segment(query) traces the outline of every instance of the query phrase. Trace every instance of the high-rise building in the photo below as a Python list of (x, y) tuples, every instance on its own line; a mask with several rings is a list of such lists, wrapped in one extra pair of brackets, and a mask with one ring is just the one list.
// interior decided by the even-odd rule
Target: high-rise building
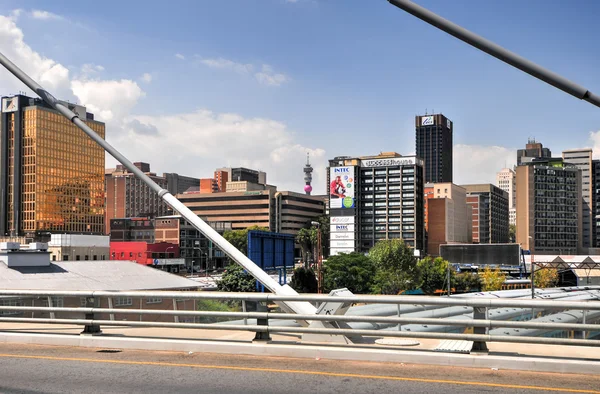
[(421, 252), (424, 252), (423, 199), (423, 160), (414, 156), (402, 156), (394, 152), (384, 152), (379, 155), (352, 158), (347, 156), (337, 157), (329, 161), (328, 178), (328, 188), (330, 197), (329, 210), (331, 224), (330, 239), (330, 255), (354, 251), (367, 252), (380, 239), (402, 239), (410, 246)]
[[(0, 235), (38, 237), (42, 234), (55, 233), (83, 233), (104, 234), (104, 186), (103, 177), (105, 157), (104, 150), (65, 117), (48, 106), (40, 99), (19, 95), (11, 97), (2, 97), (0, 147)], [(94, 120), (93, 114), (87, 112), (85, 107), (62, 102), (102, 138), (106, 137), (104, 123)]]
[(496, 186), (508, 193), (509, 203), (509, 225), (516, 225), (516, 175), (515, 171), (509, 168), (505, 168), (496, 174)]
[(582, 218), (582, 246), (585, 250), (594, 246), (594, 234), (593, 227), (594, 227), (592, 211), (593, 197), (592, 172), (592, 149), (587, 148), (585, 149), (579, 149), (563, 151), (562, 156), (564, 162), (576, 166), (581, 172)]
[(473, 243), (509, 243), (509, 198), (508, 193), (497, 187), (491, 184), (473, 184), (471, 185), (461, 185), (466, 189), (467, 195), (467, 202), (472, 208), (472, 217), (473, 229), (472, 231)]
[(183, 176), (176, 173), (163, 173), (163, 178), (165, 178), (167, 182), (167, 190), (173, 195), (179, 194), (184, 192), (193, 187), (199, 187), (200, 179), (198, 178)]
[(517, 152), (517, 166), (533, 161), (535, 159), (548, 159), (552, 157), (550, 149), (543, 147), (542, 143), (538, 142), (534, 139), (529, 138), (527, 145), (525, 149), (519, 149)]
[(432, 115), (416, 116), (416, 155), (424, 161), (424, 183), (440, 183), (453, 181), (453, 123), (442, 114)]
[(466, 190), (462, 187), (449, 183), (432, 184), (433, 192), (433, 197), (428, 200), (429, 219), (427, 237), (427, 251), (429, 255), (435, 256), (439, 256), (440, 245), (452, 243), (468, 243), (472, 242), (472, 206), (467, 204), (466, 197)]
[(600, 247), (600, 160), (593, 160), (592, 167), (592, 207), (591, 205), (592, 213), (592, 221), (593, 243), (593, 247), (596, 248)]
[(226, 191), (226, 185), (229, 180), (229, 173), (226, 171), (220, 170), (216, 170), (214, 173), (214, 178), (217, 184), (218, 190), (219, 192), (223, 192)]
[(219, 187), (217, 181), (213, 178), (201, 178), (199, 184), (200, 184), (199, 191), (201, 193), (215, 193), (219, 192)]
[[(116, 169), (107, 169), (105, 176), (106, 192), (106, 213), (105, 217), (106, 225), (106, 231), (108, 232), (110, 228), (110, 220), (116, 218), (147, 217), (153, 217), (166, 215), (170, 210), (166, 203), (164, 203), (157, 193), (131, 172), (121, 165), (117, 165)], [(138, 162), (133, 164), (142, 171), (161, 187), (167, 189), (167, 180), (163, 177), (158, 176), (154, 173), (150, 172), (150, 165), (147, 163)]]
[(264, 172), (246, 168), (240, 167), (235, 168), (220, 168), (215, 171), (219, 172), (223, 172), (227, 173), (227, 181), (246, 181), (259, 184), (266, 185), (266, 173)]
[(560, 158), (535, 160), (527, 165), (518, 166), (516, 171), (517, 183), (517, 241), (523, 249), (529, 250), (535, 254), (578, 254), (582, 248), (582, 227), (581, 214), (582, 210), (581, 183), (581, 171), (576, 166), (564, 163)]

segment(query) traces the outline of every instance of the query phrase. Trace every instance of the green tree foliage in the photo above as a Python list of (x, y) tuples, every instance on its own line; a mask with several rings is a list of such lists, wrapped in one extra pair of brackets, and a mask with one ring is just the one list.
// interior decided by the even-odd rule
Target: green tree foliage
[(360, 253), (353, 252), (348, 254), (343, 253), (338, 255), (329, 257), (323, 267), (324, 289), (327, 293), (335, 289), (346, 288), (356, 294), (368, 294), (373, 283), (375, 269), (371, 260), (366, 256)]
[[(237, 308), (234, 308), (228, 305), (227, 303), (216, 300), (198, 300), (196, 305), (198, 311), (212, 311), (227, 312), (236, 311)], [(197, 323), (215, 323), (230, 320), (232, 319), (225, 317), (201, 316), (197, 318)]]
[(318, 228), (310, 223), (313, 221), (318, 222), (321, 230), (322, 250), (323, 258), (327, 258), (329, 254), (329, 242), (330, 220), (328, 215), (322, 215), (315, 219), (307, 222), (307, 227), (300, 229), (296, 236), (296, 241), (299, 245), (301, 249), (303, 260), (306, 266), (311, 258), (317, 244), (318, 234)]
[(257, 226), (253, 226), (243, 230), (229, 230), (224, 232), (223, 237), (239, 250), (247, 256), (248, 232), (252, 230), (269, 231), (269, 229), (267, 228)]
[(370, 250), (368, 256), (374, 263), (376, 272), (372, 289), (374, 293), (381, 294), (397, 294), (404, 290), (416, 289), (418, 287), (419, 277), (416, 258), (414, 256), (413, 250), (400, 239), (395, 239), (391, 240), (382, 240), (376, 243), (374, 247)]
[[(419, 288), (426, 294), (434, 294), (436, 290), (447, 289), (447, 282), (446, 284), (449, 262), (440, 257), (433, 259), (430, 257), (426, 257), (418, 262), (417, 266), (419, 275)], [(450, 270), (452, 284), (455, 284), (453, 279), (456, 274), (454, 270)]]
[(457, 293), (464, 293), (469, 292), (480, 291), (482, 287), (480, 277), (470, 272), (466, 272), (455, 275), (454, 279), (452, 279), (452, 286)]
[(543, 268), (541, 269), (537, 269), (534, 274), (534, 281), (535, 287), (540, 288), (544, 288), (555, 287), (558, 283), (559, 276), (558, 274), (558, 270), (554, 268)]
[(300, 267), (295, 269), (291, 280), (289, 284), (291, 287), (299, 293), (318, 293), (318, 286), (317, 279), (315, 273), (311, 268)]
[(219, 291), (234, 292), (256, 292), (256, 280), (248, 273), (242, 269), (239, 265), (232, 263), (226, 269), (221, 278), (221, 280), (217, 281), (217, 287)]
[(516, 225), (512, 224), (509, 227), (509, 239), (512, 243), (516, 242)]
[(506, 274), (502, 272), (499, 268), (492, 270), (488, 265), (484, 270), (479, 272), (480, 277), (482, 286), (482, 291), (497, 291), (502, 289), (502, 286), (506, 279)]

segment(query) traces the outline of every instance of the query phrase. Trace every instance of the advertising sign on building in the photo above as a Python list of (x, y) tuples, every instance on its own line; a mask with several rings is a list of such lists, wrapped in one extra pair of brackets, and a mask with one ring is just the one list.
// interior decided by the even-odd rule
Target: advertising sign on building
[(355, 220), (354, 216), (344, 216), (340, 217), (330, 217), (330, 223), (333, 224), (354, 224), (355, 222)]
[(354, 248), (353, 247), (351, 248), (330, 248), (330, 256), (334, 256), (339, 254), (342, 253), (350, 253), (354, 252)]
[(354, 179), (354, 167), (330, 167), (330, 187), (329, 191), (330, 199), (330, 208), (355, 208)]
[(352, 232), (341, 232), (339, 233), (331, 233), (330, 236), (330, 240), (334, 241), (335, 240), (354, 240), (354, 233)]
[(2, 112), (14, 112), (18, 111), (19, 107), (18, 97), (10, 97), (6, 98), (2, 98)]
[(355, 228), (354, 224), (336, 224), (334, 225), (330, 225), (330, 233), (341, 232), (349, 232), (354, 233), (355, 229)]
[(403, 157), (401, 158), (378, 159), (362, 160), (361, 163), (361, 167), (381, 167), (398, 166), (411, 165), (415, 165), (416, 161), (416, 157)]
[(421, 125), (423, 126), (427, 126), (434, 125), (434, 117), (432, 116), (425, 116), (421, 118)]
[(331, 240), (330, 243), (330, 248), (354, 248), (354, 240)]
[(450, 129), (452, 128), (452, 123), (448, 118), (447, 120), (447, 128)]

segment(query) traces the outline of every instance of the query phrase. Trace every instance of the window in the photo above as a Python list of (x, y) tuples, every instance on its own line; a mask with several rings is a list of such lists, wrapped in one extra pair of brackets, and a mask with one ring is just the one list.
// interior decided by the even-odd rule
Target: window
[[(0, 306), (11, 306), (15, 307), (20, 306), (24, 306), (24, 304), (23, 300), (19, 299), (4, 299), (0, 300)], [(0, 316), (15, 315), (20, 315), (24, 313), (21, 311), (0, 311)]]
[(151, 298), (147, 298), (146, 303), (149, 304), (155, 304), (162, 303), (162, 298), (156, 297), (149, 297)]
[[(52, 303), (52, 307), (64, 307), (64, 298), (62, 297), (51, 297)], [(48, 307), (48, 299), (46, 298), (45, 297), (42, 301), (42, 303), (44, 307)]]
[(87, 255), (85, 255), (84, 258), (85, 261), (88, 261), (89, 260), (89, 256)]
[(69, 261), (69, 255), (63, 255), (63, 261)]
[(52, 261), (56, 261), (56, 255), (52, 255)]
[(76, 255), (76, 261), (80, 261), (80, 255)]
[(116, 297), (114, 300), (114, 306), (130, 306), (133, 304), (132, 299), (131, 297)]

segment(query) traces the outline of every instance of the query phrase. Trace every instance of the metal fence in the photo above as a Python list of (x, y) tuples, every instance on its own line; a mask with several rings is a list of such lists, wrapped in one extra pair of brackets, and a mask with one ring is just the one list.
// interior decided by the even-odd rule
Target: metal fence
[[(600, 301), (564, 301), (540, 300), (436, 297), (416, 296), (375, 296), (371, 295), (343, 296), (314, 295), (284, 296), (262, 293), (135, 291), (120, 292), (102, 291), (16, 291), (0, 290), (0, 323), (67, 324), (84, 326), (84, 333), (92, 334), (99, 333), (102, 326), (153, 327), (245, 331), (257, 333), (257, 338), (267, 339), (270, 334), (318, 334), (328, 336), (426, 338), (448, 340), (463, 340), (475, 342), (475, 348), (485, 351), (487, 342), (502, 342), (586, 346), (600, 346), (600, 340), (588, 338), (600, 337)], [(315, 315), (302, 315), (278, 312), (266, 307), (281, 301), (296, 302), (309, 302), (318, 307), (322, 303), (373, 304), (398, 305), (398, 314), (394, 316), (364, 316), (319, 314)], [(583, 318), (576, 322), (493, 320), (489, 318), (488, 312), (495, 308), (529, 308), (533, 311), (539, 310), (564, 311), (583, 311)], [(401, 305), (446, 307), (459, 306), (472, 308), (474, 318), (470, 319), (402, 317)], [(472, 333), (412, 332), (398, 330), (352, 329), (347, 323), (375, 323), (388, 326), (414, 324), (450, 326), (473, 328)], [(115, 307), (114, 299), (130, 299), (172, 299), (172, 309), (143, 309)], [(569, 332), (574, 334), (566, 337), (492, 335), (489, 330), (497, 327)], [(242, 312), (196, 310), (199, 300), (220, 300), (240, 302)], [(75, 307), (56, 305), (61, 297), (81, 298), (81, 306)], [(200, 317), (225, 320), (238, 319), (239, 325), (234, 322), (206, 323), (195, 322)], [(25, 305), (14, 300), (45, 299), (44, 305)], [(191, 310), (177, 310), (177, 300), (190, 300)], [(142, 317), (149, 315), (165, 317), (173, 321), (142, 321)], [(114, 319), (114, 314), (139, 316), (139, 321)], [(309, 322), (308, 326), (301, 327), (281, 324), (289, 320)], [(32, 317), (15, 317), (15, 312), (32, 315)], [(249, 302), (256, 306), (254, 311), (246, 311)], [(100, 299), (108, 300), (107, 307), (100, 307)], [(58, 313), (69, 314), (69, 318), (56, 318)], [(48, 317), (35, 317), (36, 312), (45, 313)], [(180, 322), (180, 318), (190, 318), (193, 322)], [(98, 319), (100, 315), (110, 316), (108, 319)], [(316, 326), (314, 322), (326, 322)], [(586, 315), (591, 317), (586, 324)], [(257, 320), (248, 324), (248, 319)]]

